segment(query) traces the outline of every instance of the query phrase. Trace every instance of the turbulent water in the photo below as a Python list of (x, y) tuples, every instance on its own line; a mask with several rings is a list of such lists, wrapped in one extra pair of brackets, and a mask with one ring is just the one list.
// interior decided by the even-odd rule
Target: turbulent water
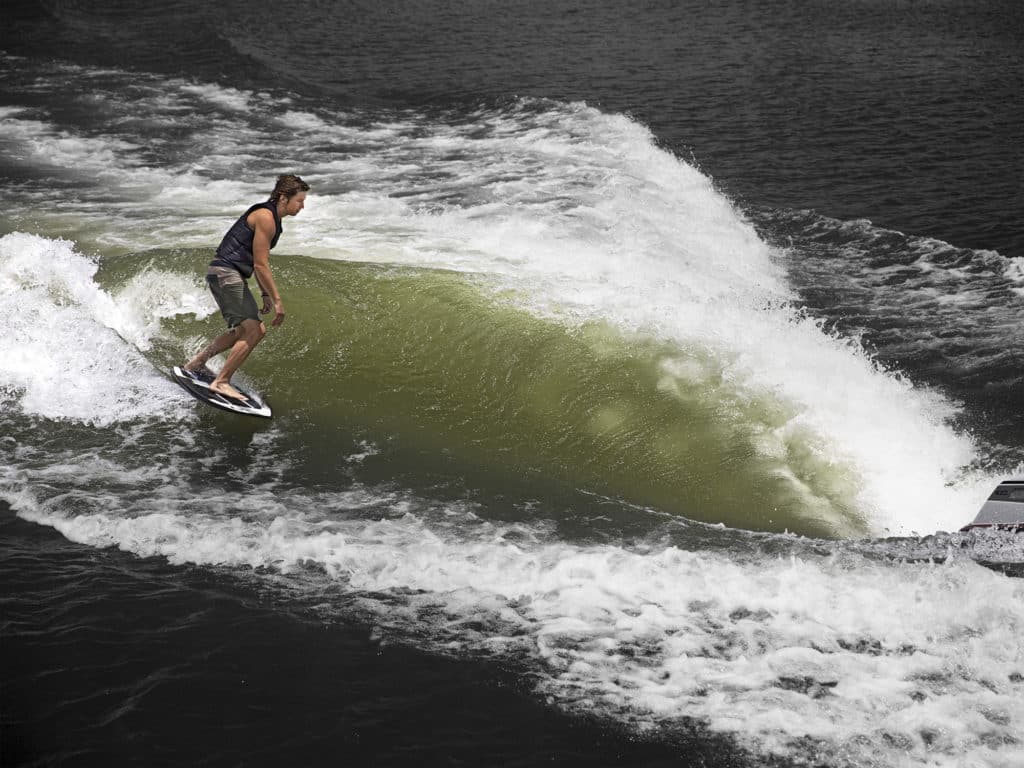
[[(358, 752), (350, 733), (373, 730), (316, 678), (306, 681), (308, 728), (287, 754), (413, 764), (440, 762), (603, 764), (567, 733), (592, 722), (627, 763), (1015, 766), (1024, 758), (1024, 589), (1019, 578), (1024, 545), (1008, 534), (958, 534), (1002, 476), (1019, 470), (1024, 439), (1024, 250), (1019, 220), (1022, 104), (1001, 98), (1024, 85), (1019, 8), (989, 3), (958, 25), (945, 3), (894, 5), (888, 39), (866, 3), (832, 15), (644, 7), (625, 20), (611, 3), (562, 8), (435, 3), (406, 17), (357, 5), (304, 4), (263, 37), (241, 8), (90, 9), (69, 3), (15, 3), (0, 55), (0, 297), (8, 310), (0, 347), (0, 430), (5, 642), (4, 749), (11, 762), (104, 761), (170, 753), (155, 723), (197, 703), (165, 692), (192, 679), (200, 697), (233, 712), (250, 753), (204, 731), (204, 756), (215, 763), (271, 761), (261, 734), (287, 722), (226, 695), (224, 661), (255, 653), (231, 629), (269, 633), (327, 666), (336, 653), (371, 659), (382, 644), (422, 655), (397, 660), (407, 688), (426, 698), (405, 710), (379, 668), (345, 669), (347, 686), (360, 680), (373, 718), (437, 717), (455, 748), (412, 730)], [(271, 261), (288, 313), (238, 374), (275, 409), (272, 423), (255, 423), (199, 407), (165, 375), (222, 328), (201, 276), (220, 235), (283, 172), (299, 172), (312, 186), (305, 211), (289, 220)], [(469, 721), (460, 704), (420, 692), (455, 685), (461, 669), (484, 669), (484, 688), (515, 688), (527, 709), (493, 698), (481, 708), (509, 717), (507, 728), (540, 734), (536, 706), (570, 723), (533, 751)], [(67, 637), (88, 638), (140, 601), (210, 653), (169, 669), (153, 642), (161, 627), (133, 623), (61, 666)], [(797, 30), (859, 35), (875, 57), (791, 47)], [(109, 653), (134, 658), (122, 695), (93, 701), (104, 679), (70, 672), (111, 663)], [(360, 631), (313, 648), (308, 623)], [(139, 753), (112, 748), (105, 734), (133, 734)], [(227, 616), (204, 609), (210, 589), (232, 606)], [(262, 683), (269, 699), (290, 690), (283, 676)], [(868, 157), (857, 148), (882, 136), (892, 145)], [(47, 747), (42, 726), (70, 718)], [(969, 86), (998, 71), (987, 94)], [(744, 100), (756, 90), (767, 118)], [(649, 58), (624, 39), (647, 40)]]

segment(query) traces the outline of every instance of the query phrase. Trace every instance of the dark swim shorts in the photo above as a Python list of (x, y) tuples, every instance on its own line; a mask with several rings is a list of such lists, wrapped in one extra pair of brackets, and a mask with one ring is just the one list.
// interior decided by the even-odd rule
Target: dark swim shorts
[(229, 329), (237, 327), (245, 319), (259, 320), (257, 303), (241, 273), (231, 267), (209, 266), (206, 278), (207, 283), (227, 323)]

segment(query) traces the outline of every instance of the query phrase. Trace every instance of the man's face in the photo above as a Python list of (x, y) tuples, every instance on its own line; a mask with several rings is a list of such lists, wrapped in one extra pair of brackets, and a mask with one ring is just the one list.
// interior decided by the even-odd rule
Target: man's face
[(303, 210), (307, 192), (303, 191), (300, 191), (291, 197), (286, 199), (286, 203), (284, 215), (293, 216)]

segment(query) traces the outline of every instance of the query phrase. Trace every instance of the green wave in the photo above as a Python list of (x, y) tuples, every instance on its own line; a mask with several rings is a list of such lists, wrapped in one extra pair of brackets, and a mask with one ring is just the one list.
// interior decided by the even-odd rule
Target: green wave
[[(275, 274), (288, 310), (285, 326), (273, 330), (243, 369), (273, 405), (276, 419), (300, 418), (314, 432), (303, 439), (324, 441), (341, 426), (361, 425), (423, 450), (445, 452), (467, 467), (560, 483), (696, 520), (756, 530), (789, 531), (818, 536), (851, 536), (867, 534), (867, 524), (853, 502), (860, 484), (855, 471), (826, 459), (820, 436), (790, 426), (796, 409), (772, 396), (735, 386), (723, 373), (724, 363), (699, 345), (681, 346), (625, 334), (604, 323), (592, 322), (574, 327), (526, 312), (480, 277), (444, 271), (275, 256)], [(221, 331), (219, 315), (203, 322), (178, 317), (165, 328), (178, 341)], [(176, 268), (202, 270), (202, 260), (190, 258)]]

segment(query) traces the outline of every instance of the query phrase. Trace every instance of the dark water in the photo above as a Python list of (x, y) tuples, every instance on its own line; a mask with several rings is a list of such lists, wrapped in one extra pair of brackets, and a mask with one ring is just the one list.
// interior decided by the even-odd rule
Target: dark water
[[(0, 346), (1, 748), (3, 765), (175, 764), (1016, 766), (1021, 756), (1024, 597), (1019, 540), (995, 534), (956, 534), (1001, 477), (1021, 472), (1024, 441), (1024, 184), (1024, 8), (1018, 2), (676, 3), (305, 3), (5, 2), (0, 40), (0, 296), (10, 311)], [(219, 329), (199, 275), (224, 227), (282, 171), (299, 171), (313, 186), (306, 212), (289, 222), (272, 262), (290, 313), (244, 368), (275, 410), (273, 423), (256, 425), (198, 408), (160, 374)]]

